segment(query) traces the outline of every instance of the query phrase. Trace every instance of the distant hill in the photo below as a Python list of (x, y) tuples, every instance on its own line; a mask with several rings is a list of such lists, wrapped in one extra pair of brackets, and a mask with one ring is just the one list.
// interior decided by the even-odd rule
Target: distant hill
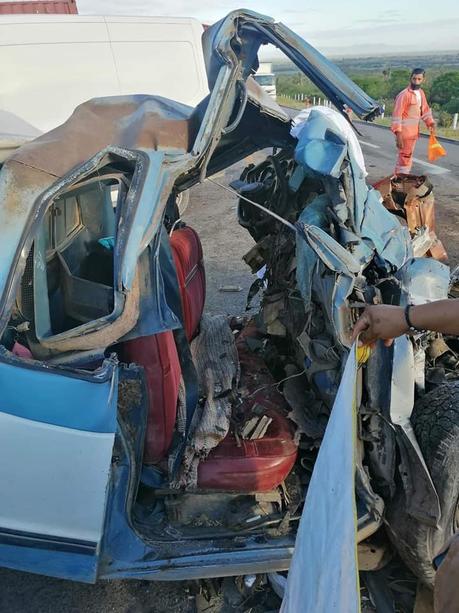
[[(330, 57), (330, 59), (347, 73), (366, 72), (379, 72), (388, 68), (394, 69), (401, 68), (411, 68), (419, 66), (427, 69), (432, 68), (441, 68), (442, 70), (453, 69), (459, 69), (459, 52), (446, 51), (433, 54), (422, 54), (418, 53), (354, 57)], [(280, 58), (272, 61), (273, 67), (273, 71), (277, 74), (287, 74), (297, 72), (298, 68), (293, 63), (286, 59)]]

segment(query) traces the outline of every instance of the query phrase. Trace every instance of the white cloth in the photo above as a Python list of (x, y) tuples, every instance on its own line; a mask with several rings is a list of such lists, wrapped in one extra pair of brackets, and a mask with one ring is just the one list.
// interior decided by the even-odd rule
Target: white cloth
[(357, 523), (355, 495), (356, 377), (357, 369), (356, 348), (355, 343), (350, 352), (309, 486), (296, 540), (294, 553), (288, 576), (287, 585), (280, 613), (360, 613), (360, 606), (357, 551)]
[(419, 107), (423, 106), (422, 105), (422, 101), (421, 94), (420, 90), (413, 90), (415, 95), (416, 95), (417, 102)]
[(363, 155), (360, 144), (354, 131), (348, 121), (336, 110), (328, 107), (318, 106), (314, 106), (306, 109), (297, 114), (293, 120), (293, 126), (290, 133), (293, 137), (298, 138), (304, 124), (308, 119), (312, 110), (317, 111), (322, 113), (328, 117), (337, 129), (337, 133), (345, 137), (346, 141), (351, 153), (354, 157), (357, 164), (363, 173), (364, 177), (368, 176)]

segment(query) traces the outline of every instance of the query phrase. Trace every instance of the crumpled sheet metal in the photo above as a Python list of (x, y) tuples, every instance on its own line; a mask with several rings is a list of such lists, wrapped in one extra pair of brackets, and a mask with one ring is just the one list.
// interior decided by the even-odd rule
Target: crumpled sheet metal
[(450, 270), (448, 266), (432, 258), (411, 258), (395, 275), (400, 282), (406, 297), (404, 302), (414, 304), (422, 304), (436, 300), (446, 299), (448, 296), (448, 292), (450, 280)]
[(378, 113), (380, 109), (378, 103), (367, 95), (336, 66), (299, 36), (281, 23), (276, 23), (272, 18), (247, 10), (237, 10), (230, 13), (223, 19), (206, 30), (203, 35), (203, 47), (209, 87), (211, 91), (217, 81), (221, 68), (228, 64), (234, 56), (233, 47), (235, 40), (243, 44), (243, 74), (246, 78), (257, 65), (257, 55), (260, 44), (271, 42), (287, 55), (319, 88), (339, 109), (346, 104), (360, 117), (368, 117)]
[(447, 262), (448, 257), (445, 248), (436, 234), (435, 207), (435, 200), (432, 185), (426, 176), (404, 175), (405, 176), (387, 177), (378, 182), (374, 186), (382, 194), (384, 206), (389, 210), (403, 212), (411, 235), (419, 235), (420, 229), (424, 228), (427, 235), (425, 243), (426, 249), (421, 255), (425, 253), (440, 261)]
[[(327, 310), (328, 317), (333, 326), (335, 336), (345, 346), (349, 345), (349, 332), (346, 324), (347, 300), (353, 289), (356, 278), (361, 270), (361, 265), (350, 253), (322, 229), (320, 225), (325, 226), (326, 219), (325, 212), (329, 202), (327, 196), (321, 194), (307, 207), (302, 211), (297, 224), (298, 231), (296, 244), (297, 276), (297, 282), (307, 311), (311, 301), (311, 293), (313, 289)], [(325, 269), (337, 273), (332, 277), (325, 277), (320, 273)]]
[(362, 238), (367, 244), (371, 242), (379, 256), (397, 268), (401, 267), (413, 254), (410, 235), (407, 228), (400, 223), (396, 216), (387, 211), (381, 202), (379, 192), (371, 188), (365, 187), (357, 183), (356, 188), (356, 209), (359, 201), (362, 202), (365, 193), (366, 198), (362, 207), (362, 222), (360, 226), (360, 233)]
[[(317, 254), (310, 245), (303, 233), (296, 233), (296, 260), (297, 264), (296, 273), (297, 283), (304, 301), (306, 305), (310, 305), (311, 297), (312, 282), (317, 263)], [(323, 229), (326, 227), (327, 221), (326, 210), (331, 205), (330, 200), (326, 194), (321, 194), (315, 198), (301, 213), (298, 221), (307, 227), (312, 226)]]
[(299, 140), (300, 134), (305, 143), (307, 139), (323, 139), (323, 125), (320, 118), (325, 115), (334, 126), (337, 133), (343, 135), (340, 140), (343, 145), (347, 143), (347, 145), (352, 152), (355, 161), (360, 170), (363, 177), (367, 176), (367, 173), (364, 158), (356, 134), (347, 119), (333, 109), (326, 107), (319, 106), (317, 107), (310, 107), (302, 111), (295, 116), (292, 123), (291, 135)]
[(197, 127), (191, 107), (158, 96), (138, 95), (95, 98), (78, 106), (66, 122), (17, 150), (10, 159), (41, 170), (56, 177), (62, 177), (75, 167), (85, 162), (107, 147), (116, 146), (126, 149), (143, 149), (177, 151), (184, 152), (189, 151), (193, 143)]
[[(353, 177), (353, 202), (348, 203), (349, 219), (353, 219), (353, 230), (362, 244), (362, 249), (355, 249), (362, 266), (367, 264), (374, 250), (384, 260), (388, 261), (393, 266), (400, 268), (412, 254), (411, 240), (408, 232), (390, 212), (386, 210), (381, 201), (379, 193), (367, 186), (361, 164), (361, 151), (351, 138), (337, 128), (334, 113), (330, 108), (323, 112), (319, 109), (314, 109), (305, 119), (303, 125), (297, 123), (296, 130), (298, 142), (295, 152), (295, 159), (306, 168), (324, 176), (329, 176), (337, 180), (340, 175), (343, 162), (347, 159), (351, 165)], [(311, 154), (307, 153), (311, 147)]]
[[(162, 202), (160, 198), (162, 188), (156, 189), (158, 183), (163, 187), (168, 181), (171, 189), (177, 170), (163, 164), (165, 153), (161, 151), (132, 151), (113, 146), (102, 150), (83, 164), (74, 168), (61, 178), (10, 159), (0, 173), (0, 197), (4, 195), (0, 216), (6, 236), (0, 243), (0, 291), (3, 290), (0, 322), (2, 327), (6, 325), (26, 259), (38, 225), (44, 214), (47, 206), (54, 196), (109, 162), (113, 156), (135, 163), (136, 170), (124, 204), (124, 219), (131, 217), (132, 223), (124, 224), (118, 232), (117, 249), (119, 253), (119, 273), (115, 283), (115, 311), (108, 317), (94, 320), (48, 339), (42, 344), (54, 351), (70, 351), (96, 348), (110, 345), (126, 334), (136, 323), (139, 313), (139, 298), (142, 288), (135, 284), (138, 258), (152, 239), (161, 222)], [(158, 309), (155, 314), (161, 330), (169, 326)], [(63, 140), (60, 150), (65, 150), (66, 145)]]
[(343, 247), (328, 234), (323, 230), (315, 226), (305, 224), (300, 221), (297, 227), (316, 254), (329, 269), (337, 273), (349, 275), (358, 274), (361, 269), (360, 263), (354, 258), (350, 252)]

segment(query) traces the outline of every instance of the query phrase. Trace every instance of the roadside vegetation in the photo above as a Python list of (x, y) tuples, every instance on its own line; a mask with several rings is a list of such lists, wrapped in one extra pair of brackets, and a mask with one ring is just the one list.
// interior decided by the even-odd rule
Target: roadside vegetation
[[(458, 68), (450, 69), (432, 68), (427, 71), (425, 86), (423, 86), (437, 122), (439, 135), (459, 139), (459, 122), (456, 130), (452, 130), (454, 114), (459, 112), (459, 72)], [(365, 92), (385, 106), (385, 117), (376, 121), (385, 125), (390, 125), (390, 118), (393, 108), (395, 96), (409, 83), (410, 69), (400, 68), (395, 69), (385, 68), (375, 72), (346, 72)], [(282, 104), (287, 104), (296, 108), (303, 108), (315, 98), (323, 97), (319, 90), (302, 73), (296, 72), (278, 74), (276, 81), (278, 101)]]

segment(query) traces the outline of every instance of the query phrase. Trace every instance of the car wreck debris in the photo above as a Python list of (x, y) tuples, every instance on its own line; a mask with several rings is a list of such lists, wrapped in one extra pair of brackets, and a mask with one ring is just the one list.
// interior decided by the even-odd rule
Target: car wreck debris
[[(98, 579), (131, 578), (177, 580), (284, 572), (289, 567), (302, 508), (350, 346), (351, 330), (362, 304), (416, 304), (448, 296), (449, 272), (434, 234), (433, 197), (426, 178), (391, 182), (383, 194), (368, 184), (361, 148), (342, 115), (348, 107), (362, 120), (377, 116), (380, 107), (322, 55), (283, 25), (246, 10), (233, 12), (204, 32), (203, 44), (210, 94), (194, 108), (157, 96), (138, 95), (96, 99), (80, 105), (63, 125), (16, 150), (0, 170), (0, 377), (3, 401), (0, 410), (0, 565), (91, 583)], [(364, 542), (386, 526), (392, 545), (423, 583), (433, 583), (430, 546), (439, 551), (452, 533), (457, 502), (457, 388), (458, 342), (437, 334), (421, 333), (399, 340), (390, 348), (378, 344), (359, 371), (357, 402), (357, 447), (355, 493), (358, 513), (358, 540)], [(256, 278), (248, 294), (252, 312), (231, 318), (205, 315), (206, 282), (204, 254), (198, 232), (182, 221), (178, 196), (208, 179), (236, 201), (237, 220), (256, 243), (243, 258)], [(294, 121), (249, 77), (257, 70), (259, 46), (273, 42), (321, 89), (337, 110), (313, 108)], [(230, 187), (212, 177), (257, 152), (263, 157), (249, 164)], [(435, 406), (435, 419), (450, 425), (441, 431), (433, 427), (430, 405)], [(382, 563), (383, 554), (365, 562), (365, 568)], [(440, 471), (439, 448), (447, 457)], [(220, 287), (239, 291), (239, 282)]]

